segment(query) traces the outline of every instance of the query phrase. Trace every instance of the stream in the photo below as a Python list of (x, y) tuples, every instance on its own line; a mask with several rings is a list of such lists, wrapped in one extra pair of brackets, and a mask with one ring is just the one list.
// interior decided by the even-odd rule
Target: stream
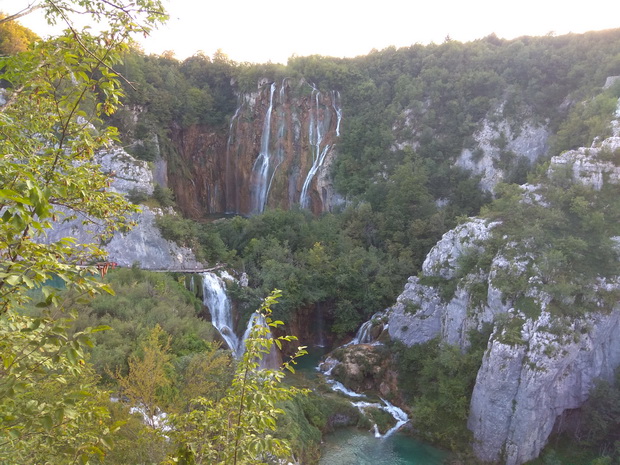
[(397, 433), (386, 438), (375, 438), (372, 432), (367, 432), (352, 428), (340, 429), (324, 438), (319, 465), (442, 465), (448, 454), (403, 434)]
[[(374, 431), (365, 431), (354, 428), (341, 428), (323, 438), (321, 453), (320, 465), (442, 465), (449, 454), (427, 444), (423, 443), (408, 435), (398, 432), (377, 438)], [(308, 354), (300, 359), (297, 369), (309, 377), (320, 376), (316, 369), (318, 362), (329, 351), (322, 347), (309, 347)], [(355, 403), (356, 399), (350, 399)]]

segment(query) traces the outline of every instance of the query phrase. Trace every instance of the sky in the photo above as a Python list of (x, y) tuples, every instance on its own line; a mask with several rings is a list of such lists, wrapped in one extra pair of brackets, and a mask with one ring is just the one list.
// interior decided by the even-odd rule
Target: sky
[[(464, 42), (479, 39), (493, 33), (502, 38), (509, 39), (525, 35), (536, 35), (576, 33), (620, 27), (620, 0), (380, 0), (372, 2), (365, 0), (216, 0), (163, 0), (170, 15), (170, 21), (149, 37), (140, 41), (145, 52), (160, 54), (171, 49), (178, 59), (183, 59), (200, 51), (210, 56), (219, 48), (235, 62), (284, 63), (293, 55), (302, 56), (315, 54), (340, 57), (352, 57), (369, 53), (373, 49), (380, 50), (392, 45), (399, 47), (415, 44), (442, 43), (446, 37)], [(43, 20), (32, 13), (19, 21), (44, 37), (46, 33)], [(12, 13), (21, 6), (28, 4), (29, 0), (0, 0), (0, 11)]]

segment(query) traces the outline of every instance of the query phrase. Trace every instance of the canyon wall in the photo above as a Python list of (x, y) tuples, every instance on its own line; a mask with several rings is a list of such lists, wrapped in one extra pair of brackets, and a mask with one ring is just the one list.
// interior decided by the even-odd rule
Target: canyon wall
[(262, 82), (257, 92), (239, 95), (239, 105), (231, 119), (227, 135), (199, 126), (173, 130), (172, 139), (178, 156), (169, 163), (168, 181), (174, 191), (177, 202), (185, 215), (196, 218), (211, 214), (235, 213), (245, 215), (261, 213), (266, 207), (287, 209), (296, 204), (317, 213), (330, 210), (338, 201), (327, 172), (335, 156), (342, 115), (339, 95), (336, 91), (322, 92), (303, 80), (284, 79), (280, 82)]
[[(559, 252), (543, 244), (541, 250), (533, 246), (532, 236), (514, 238), (502, 231), (501, 235), (494, 234), (501, 222), (482, 219), (472, 219), (445, 234), (427, 256), (420, 276), (412, 277), (388, 314), (388, 330), (391, 337), (409, 346), (437, 339), (467, 351), (470, 333), (490, 324), (492, 330), (472, 394), (468, 425), (474, 436), (474, 450), (480, 461), (516, 465), (536, 458), (565, 413), (583, 406), (597, 378), (611, 381), (620, 361), (620, 305), (616, 297), (620, 288), (620, 278), (615, 265), (611, 274), (580, 275), (582, 290), (576, 294), (558, 294), (548, 270), (550, 257)], [(567, 190), (571, 185), (584, 186), (594, 195), (607, 187), (610, 193), (620, 182), (620, 110), (613, 123), (614, 135), (590, 147), (569, 151), (551, 159), (547, 174), (548, 178), (560, 177)], [(523, 185), (521, 202), (545, 208), (549, 207), (546, 186)], [(620, 260), (619, 237), (604, 238), (616, 243), (610, 259), (611, 263)], [(535, 229), (536, 218), (532, 218), (529, 228)]]
[[(190, 270), (204, 268), (203, 264), (197, 261), (192, 250), (186, 247), (181, 247), (174, 243), (163, 238), (155, 222), (156, 217), (165, 213), (162, 209), (141, 206), (141, 211), (131, 215), (131, 219), (136, 225), (128, 232), (118, 232), (106, 243), (102, 247), (108, 254), (108, 260), (115, 262), (120, 266), (127, 267), (137, 264), (144, 269), (160, 269)], [(153, 176), (147, 162), (137, 160), (118, 147), (96, 155), (95, 162), (101, 166), (101, 170), (112, 175), (111, 190), (125, 195), (137, 191), (150, 195), (153, 191)], [(97, 224), (83, 224), (82, 219), (78, 218), (70, 221), (59, 221), (41, 238), (41, 242), (54, 242), (67, 237), (73, 237), (78, 244), (92, 243), (98, 232)], [(170, 208), (167, 214), (175, 214)]]

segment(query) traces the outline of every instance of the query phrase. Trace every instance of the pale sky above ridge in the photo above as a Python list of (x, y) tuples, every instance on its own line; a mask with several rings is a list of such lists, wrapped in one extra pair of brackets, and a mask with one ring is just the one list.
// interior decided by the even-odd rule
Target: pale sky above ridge
[[(292, 54), (302, 56), (314, 54), (338, 57), (364, 55), (374, 49), (382, 49), (392, 45), (399, 47), (415, 44), (442, 43), (448, 34), (452, 39), (465, 42), (481, 38), (493, 33), (500, 37), (509, 39), (525, 35), (536, 35), (576, 33), (620, 27), (620, 0), (590, 0), (586, 1), (534, 0), (507, 1), (497, 0), (384, 0), (376, 2), (345, 0), (316, 0), (310, 1), (288, 0), (219, 0), (215, 2), (200, 0), (164, 0), (170, 16), (169, 23), (141, 42), (146, 53), (160, 53), (173, 49), (177, 58), (182, 59), (201, 51), (210, 56), (219, 48), (236, 62), (274, 62), (285, 63)], [(23, 18), (20, 22), (44, 37), (47, 33), (44, 21), (33, 14)], [(28, 0), (0, 0), (0, 11), (13, 13), (28, 4)]]

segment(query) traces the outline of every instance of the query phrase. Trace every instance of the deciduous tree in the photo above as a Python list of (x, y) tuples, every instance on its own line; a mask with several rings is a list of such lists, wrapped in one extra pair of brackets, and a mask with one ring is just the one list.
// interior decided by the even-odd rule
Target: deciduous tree
[[(106, 413), (92, 388), (94, 383), (83, 350), (90, 342), (91, 329), (70, 335), (68, 330), (73, 318), (69, 307), (74, 298), (111, 290), (95, 278), (94, 267), (83, 266), (104, 257), (99, 244), (117, 229), (127, 227), (133, 207), (120, 196), (109, 191), (109, 175), (102, 172), (94, 161), (95, 152), (109, 146), (116, 137), (115, 130), (99, 128), (99, 118), (117, 109), (121, 95), (118, 76), (113, 70), (132, 33), (146, 33), (165, 17), (159, 0), (138, 0), (128, 4), (105, 0), (42, 0), (33, 6), (43, 10), (49, 23), (62, 23), (66, 28), (63, 34), (49, 40), (36, 42), (24, 51), (0, 58), (0, 80), (8, 85), (0, 112), (0, 458), (3, 463), (63, 463), (88, 462), (93, 455), (102, 454), (106, 444), (106, 427), (101, 426)], [(76, 244), (68, 238), (46, 244), (45, 235), (55, 222), (80, 217), (86, 228), (98, 229), (93, 244)], [(35, 295), (43, 296), (38, 305), (46, 309), (40, 318), (23, 315), (22, 306)], [(69, 290), (70, 301), (61, 300), (56, 291), (45, 283), (52, 277), (60, 277)], [(89, 16), (102, 32), (96, 34), (77, 29), (73, 18)], [(13, 20), (18, 14), (1, 18), (0, 26)]]

